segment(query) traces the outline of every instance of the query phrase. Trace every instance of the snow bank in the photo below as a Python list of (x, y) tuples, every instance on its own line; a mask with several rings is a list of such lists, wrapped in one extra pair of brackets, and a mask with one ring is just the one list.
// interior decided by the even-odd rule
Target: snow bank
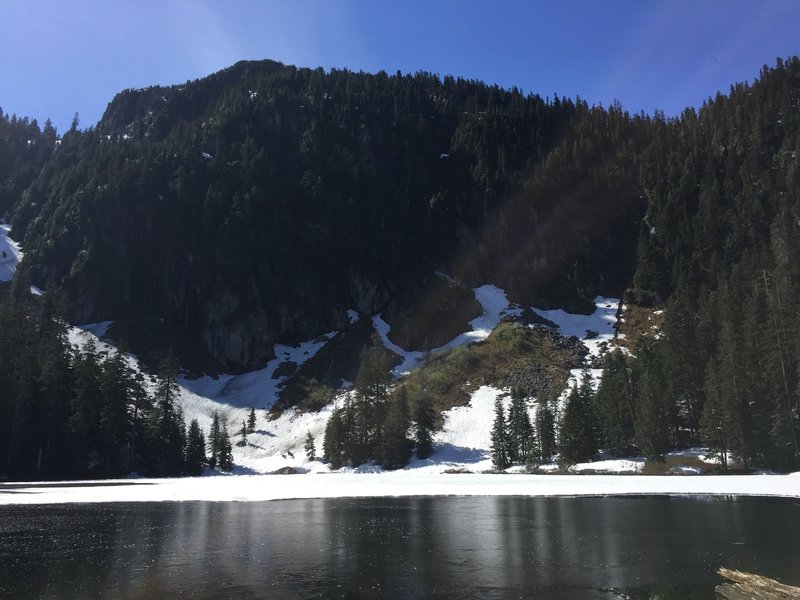
[(189, 501), (259, 501), (307, 498), (459, 495), (463, 496), (534, 496), (538, 497), (569, 496), (645, 495), (768, 496), (800, 498), (800, 477), (794, 475), (782, 476), (766, 475), (702, 477), (662, 476), (475, 474), (440, 475), (421, 473), (396, 472), (377, 474), (361, 474), (345, 473), (298, 476), (241, 476), (139, 480), (76, 483), (72, 485), (0, 484), (0, 505), (106, 502)]

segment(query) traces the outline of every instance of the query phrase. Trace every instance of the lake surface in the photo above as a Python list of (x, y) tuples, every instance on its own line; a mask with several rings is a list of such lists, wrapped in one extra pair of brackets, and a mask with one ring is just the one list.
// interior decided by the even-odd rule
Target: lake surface
[(413, 497), (397, 498), (293, 500), (257, 503), (155, 503), (0, 506), (0, 597), (7, 598), (299, 598), (565, 598), (713, 598), (713, 586), (721, 581), (713, 572), (720, 566), (752, 571), (800, 585), (800, 504), (797, 500), (744, 498), (704, 499), (658, 497), (552, 498), (508, 497)]

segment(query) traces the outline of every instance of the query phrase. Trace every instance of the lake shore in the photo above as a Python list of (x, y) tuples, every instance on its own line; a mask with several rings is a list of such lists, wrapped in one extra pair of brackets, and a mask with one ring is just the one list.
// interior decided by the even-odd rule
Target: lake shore
[(224, 502), (252, 502), (291, 499), (319, 498), (430, 496), (520, 496), (543, 497), (654, 495), (751, 496), (800, 498), (800, 473), (783, 475), (656, 476), (634, 475), (547, 475), (509, 474), (416, 474), (402, 471), (395, 473), (338, 473), (283, 476), (273, 475), (237, 475), (210, 477), (30, 483), (24, 482), (0, 484), (0, 505), (124, 502), (191, 501)]

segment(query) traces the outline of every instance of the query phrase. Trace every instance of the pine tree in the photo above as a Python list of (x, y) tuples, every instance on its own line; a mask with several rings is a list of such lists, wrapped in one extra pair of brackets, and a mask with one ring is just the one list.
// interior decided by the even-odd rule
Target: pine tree
[(724, 401), (721, 395), (721, 391), (716, 360), (712, 358), (707, 366), (705, 379), (706, 389), (706, 399), (701, 419), (700, 428), (701, 438), (704, 443), (708, 445), (710, 452), (719, 456), (723, 470), (728, 468), (727, 458), (728, 442), (730, 434), (730, 415), (726, 410)]
[(90, 338), (84, 345), (76, 357), (73, 369), (75, 374), (75, 392), (71, 405), (71, 416), (69, 420), (69, 425), (72, 432), (77, 454), (81, 460), (88, 461), (90, 452), (96, 449), (98, 438), (99, 414), (102, 403), (101, 372), (96, 346)]
[(187, 439), (185, 460), (187, 471), (190, 475), (198, 475), (202, 473), (202, 469), (206, 461), (204, 434), (200, 428), (197, 419), (193, 419), (190, 424), (187, 434)]
[(310, 462), (315, 460), (316, 454), (316, 449), (314, 436), (308, 431), (306, 437), (304, 447), (307, 459)]
[(330, 464), (330, 468), (336, 470), (342, 467), (345, 463), (344, 440), (344, 430), (342, 414), (343, 410), (339, 407), (335, 407), (332, 412), (326, 425), (323, 449), (324, 460)]
[(383, 434), (381, 442), (381, 462), (385, 469), (399, 469), (407, 464), (411, 454), (411, 447), (407, 435), (410, 423), (409, 418), (407, 397), (405, 388), (401, 387), (398, 391), (390, 407), (383, 429)]
[(185, 433), (186, 429), (181, 411), (177, 404), (179, 389), (176, 379), (179, 370), (178, 363), (171, 354), (161, 363), (156, 384), (155, 403), (148, 425), (148, 433), (146, 437), (150, 467), (159, 475), (174, 475), (180, 473), (184, 466), (183, 461), (185, 449)]
[(508, 458), (511, 463), (532, 462), (533, 456), (533, 431), (525, 399), (521, 391), (517, 388), (513, 388), (511, 394), (511, 402), (508, 415)]
[(433, 431), (435, 416), (432, 405), (431, 397), (424, 386), (417, 395), (414, 407), (415, 435), (415, 441), (416, 455), (418, 459), (424, 459), (429, 457), (433, 452)]
[(586, 370), (582, 375), (583, 380), (581, 386), (574, 385), (568, 396), (562, 420), (558, 443), (560, 460), (567, 464), (572, 464), (593, 459), (598, 449), (595, 418), (592, 403), (593, 397), (589, 374)]
[(670, 407), (664, 392), (666, 385), (662, 379), (660, 357), (657, 347), (650, 341), (639, 345), (636, 365), (634, 383), (636, 402), (634, 417), (635, 439), (637, 445), (644, 455), (651, 458), (659, 457), (670, 448), (670, 432), (672, 421), (670, 414)]
[(122, 446), (128, 442), (129, 438), (130, 423), (128, 409), (134, 404), (132, 375), (125, 360), (123, 351), (118, 349), (113, 352), (104, 362), (101, 369), (101, 388), (103, 396), (99, 420), (99, 426), (106, 466), (109, 472), (116, 470)]
[(233, 461), (232, 448), (229, 435), (227, 430), (227, 426), (223, 424), (219, 436), (219, 453), (217, 462), (218, 466), (221, 471), (229, 472), (233, 466)]
[(247, 436), (248, 428), (246, 423), (243, 419), (242, 426), (240, 431), (241, 439), (236, 443), (237, 447), (247, 447)]
[(249, 415), (247, 423), (247, 429), (249, 433), (254, 433), (256, 429), (256, 416), (255, 409), (253, 406)]
[(616, 455), (623, 455), (630, 450), (634, 442), (634, 400), (628, 374), (628, 366), (624, 355), (620, 351), (615, 351), (606, 356), (602, 377), (599, 384), (596, 396), (596, 402), (600, 437), (600, 441), (604, 448)]
[(208, 464), (213, 469), (218, 465), (219, 453), (220, 455), (221, 430), (219, 414), (215, 411), (213, 415), (212, 425), (209, 435), (209, 448)]
[(495, 469), (502, 471), (512, 465), (509, 456), (509, 443), (505, 413), (501, 399), (497, 398), (495, 404), (495, 416), (491, 433), (491, 451), (492, 463)]
[(555, 431), (555, 419), (554, 414), (548, 403), (543, 401), (539, 404), (536, 415), (536, 426), (537, 432), (539, 460), (543, 463), (549, 463), (557, 451)]
[(363, 350), (360, 357), (360, 365), (355, 384), (355, 394), (352, 404), (352, 416), (354, 420), (353, 441), (350, 453), (350, 459), (355, 466), (377, 456), (381, 431), (385, 417), (390, 377), (390, 365), (380, 339), (374, 336), (371, 345)]

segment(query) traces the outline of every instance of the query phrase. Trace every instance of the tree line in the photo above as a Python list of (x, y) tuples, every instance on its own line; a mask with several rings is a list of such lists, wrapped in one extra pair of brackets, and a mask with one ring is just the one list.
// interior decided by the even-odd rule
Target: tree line
[(345, 394), (341, 405), (335, 405), (326, 425), (323, 444), (323, 458), (335, 470), (347, 464), (357, 466), (370, 461), (375, 461), (387, 469), (399, 469), (406, 465), (414, 454), (419, 460), (429, 457), (433, 451), (433, 435), (435, 416), (431, 398), (424, 387), (410, 398), (406, 387), (399, 387), (391, 396), (388, 389), (392, 379), (391, 366), (379, 339), (373, 338), (372, 345), (362, 349), (360, 366), (353, 390)]
[(229, 471), (232, 466), (231, 444), (226, 426), (216, 414), (208, 442), (197, 421), (192, 419), (187, 428), (179, 403), (178, 364), (172, 355), (163, 360), (151, 391), (141, 372), (130, 367), (123, 344), (105, 354), (99, 350), (91, 338), (75, 349), (68, 342), (68, 328), (54, 295), (33, 296), (25, 272), (22, 268), (12, 284), (0, 287), (0, 472), (12, 479), (60, 479), (120, 476), (133, 472), (152, 476), (197, 475), (207, 466)]

